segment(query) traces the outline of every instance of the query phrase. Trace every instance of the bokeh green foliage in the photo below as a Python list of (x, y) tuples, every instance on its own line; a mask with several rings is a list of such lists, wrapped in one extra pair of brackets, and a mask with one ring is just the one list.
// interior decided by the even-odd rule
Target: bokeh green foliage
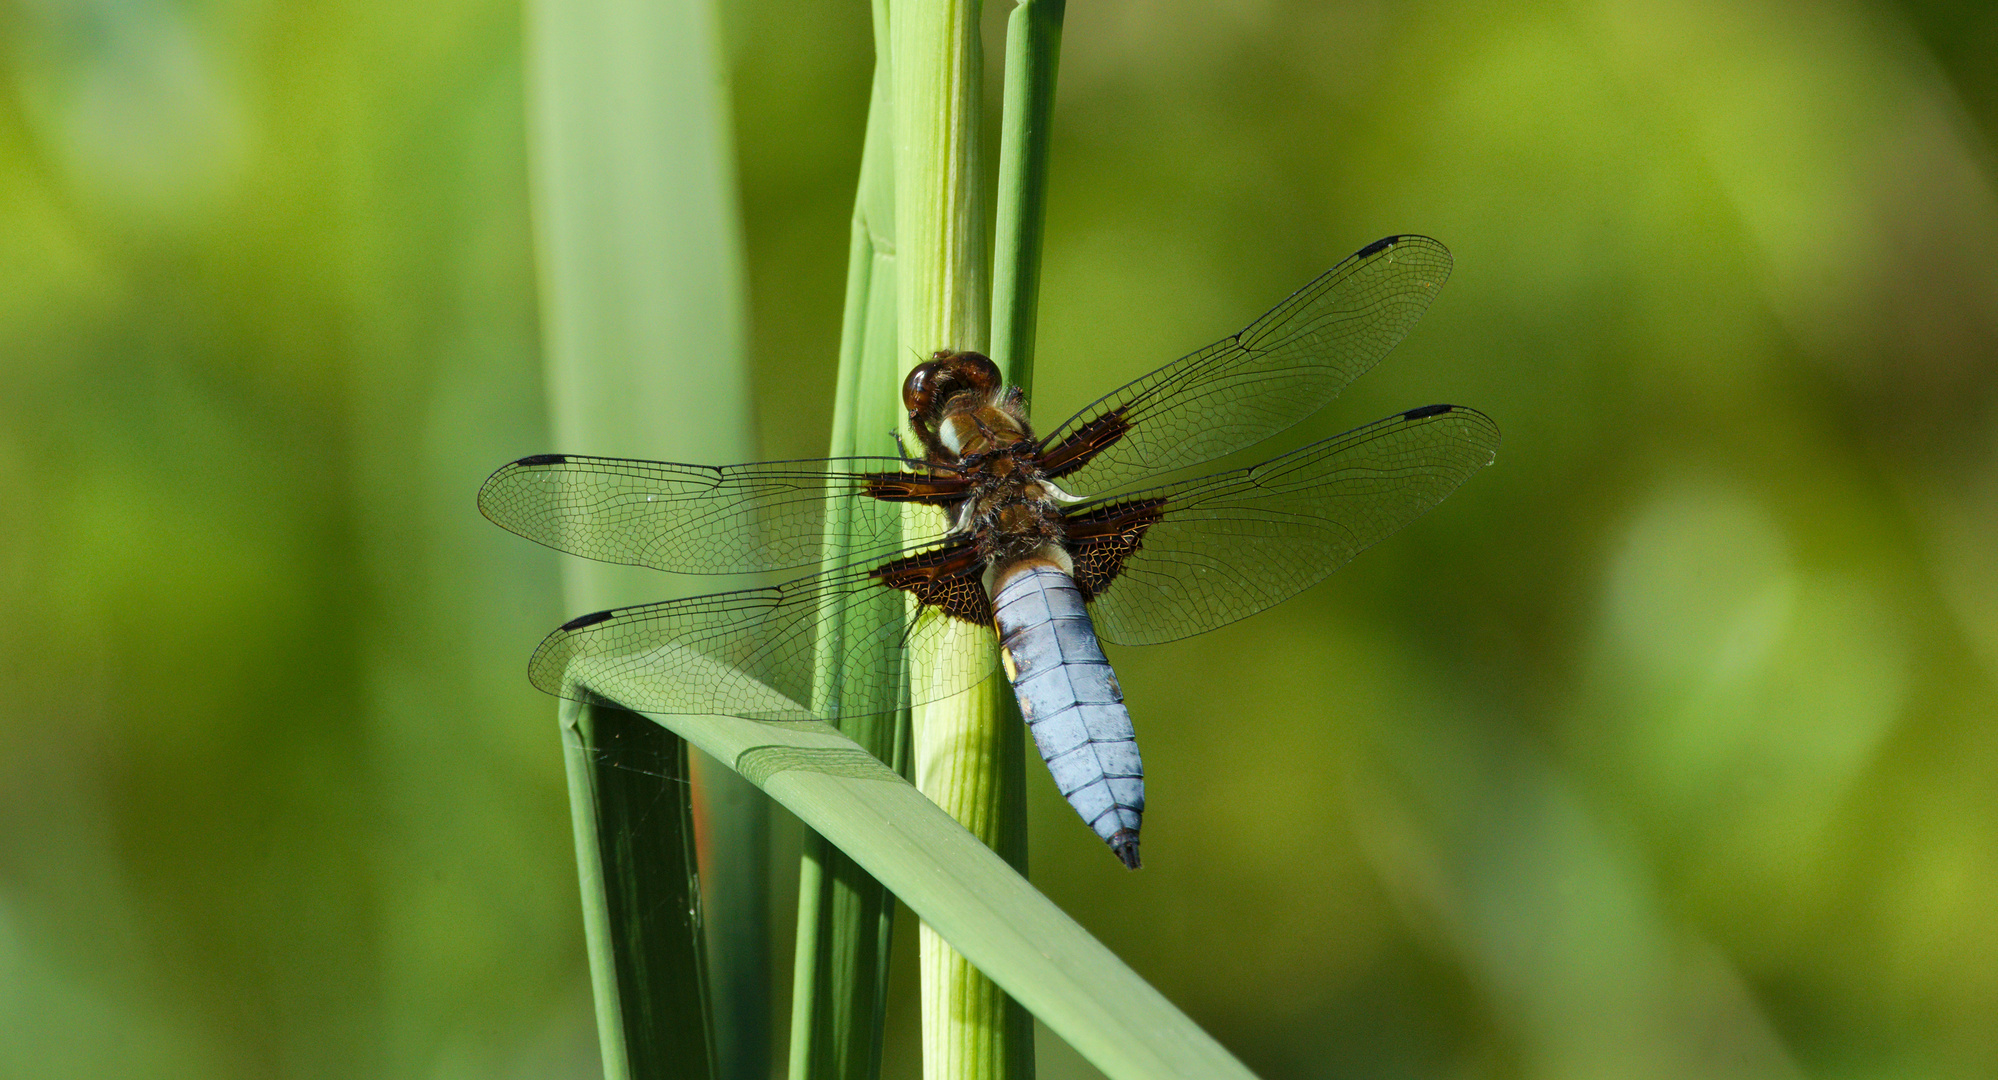
[[(1457, 272), (1422, 326), (1378, 369), (1268, 453), (1429, 401), (1476, 405), (1505, 428), (1499, 463), (1427, 517), (1295, 602), (1199, 640), (1114, 654), (1148, 757), (1147, 870), (1128, 875), (1032, 772), (1034, 881), (1264, 1076), (1974, 1076), (1998, 1074), (1998, 689), (1998, 182), (1998, 22), (1985, 5), (1353, 5), (1261, 0), (1207, 5), (1072, 5), (1065, 27), (1034, 405), (1044, 427), (1109, 387), (1228, 331), (1367, 240), (1417, 230), (1452, 246)], [(527, 214), (518, 13), (509, 5), (46, 3), (16, 5), (0, 36), (0, 719), (0, 1073), (39, 1076), (586, 1076), (595, 1058), (553, 710), (520, 677), (527, 650), (561, 618), (555, 558), (478, 519), (470, 496), (491, 466), (546, 446)], [(727, 4), (764, 457), (811, 456), (824, 446), (853, 190), (871, 61), (864, 8)], [(889, 1075), (913, 1062), (913, 1015), (890, 1020)], [(702, 589), (664, 576), (645, 600)], [(1060, 1047), (1043, 1047), (1041, 1075), (1064, 1076)]]

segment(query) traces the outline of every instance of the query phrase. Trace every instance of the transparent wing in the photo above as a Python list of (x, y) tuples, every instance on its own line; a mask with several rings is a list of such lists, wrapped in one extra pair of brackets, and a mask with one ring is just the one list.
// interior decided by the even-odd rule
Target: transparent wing
[[(1262, 611), (1304, 590), (1431, 508), (1493, 459), (1501, 436), (1492, 419), (1472, 409), (1443, 405), (1412, 410), (1303, 448), (1263, 464), (1137, 493), (1123, 505), (1156, 504), (1157, 516), (1114, 576), (1100, 590), (1091, 610), (1099, 635), (1118, 644), (1155, 644), (1202, 633)], [(1116, 506), (1080, 506), (1076, 514), (1116, 510)]]
[(745, 573), (819, 565), (829, 545), (841, 560), (865, 561), (940, 538), (948, 524), (943, 514), (910, 515), (921, 524), (905, 524), (901, 505), (911, 497), (957, 484), (956, 478), (930, 478), (907, 472), (898, 458), (872, 458), (762, 463), (717, 467), (573, 455), (537, 455), (503, 466), (483, 484), (477, 500), (482, 512), (500, 526), (555, 549), (591, 559), (685, 573)]
[(586, 699), (594, 694), (643, 712), (733, 715), (766, 720), (834, 719), (885, 712), (951, 695), (985, 680), (993, 670), (989, 653), (945, 652), (933, 677), (919, 692), (910, 693), (904, 673), (912, 650), (927, 648), (944, 632), (948, 616), (925, 608), (912, 625), (905, 625), (906, 594), (880, 585), (866, 568), (849, 567), (766, 587), (616, 609), (575, 619), (545, 638), (530, 661), (530, 678), (536, 687), (559, 696)]
[(1451, 272), (1452, 260), (1446, 247), (1431, 238), (1408, 235), (1378, 240), (1311, 282), (1245, 329), (1118, 389), (1071, 418), (1042, 440), (1049, 471), (1069, 490), (1085, 496), (1110, 494), (1153, 475), (1199, 464), (1259, 442), (1317, 411), (1395, 346), (1424, 313)]

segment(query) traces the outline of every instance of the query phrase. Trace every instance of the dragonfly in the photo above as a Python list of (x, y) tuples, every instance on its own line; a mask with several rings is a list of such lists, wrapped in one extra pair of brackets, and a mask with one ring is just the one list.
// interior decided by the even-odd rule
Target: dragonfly
[(619, 608), (576, 617), (549, 634), (530, 659), (530, 682), (548, 693), (659, 713), (729, 715), (767, 721), (839, 720), (907, 709), (962, 693), (994, 674), (993, 649), (946, 648), (956, 622), (998, 635), (997, 658), (1058, 789), (1126, 867), (1137, 869), (1144, 800), (1142, 761), (1121, 687), (1100, 646), (1172, 642), (1237, 621), (1294, 596), (1436, 505), (1495, 457), (1500, 431), (1484, 413), (1450, 404), (1417, 407), (1248, 467), (1190, 476), (1198, 467), (1254, 445), (1310, 417), (1393, 348), (1428, 308), (1452, 269), (1448, 249), (1430, 238), (1402, 234), (1367, 245), (1239, 331), (1114, 390), (1043, 435), (1034, 433), (1021, 388), (1005, 386), (995, 363), (974, 351), (940, 350), (909, 372), (901, 395), (917, 445), (896, 456), (749, 463), (720, 467), (561, 454), (528, 456), (498, 469), (479, 490), (479, 508), (499, 526), (570, 555), (691, 575), (812, 570), (776, 585)]

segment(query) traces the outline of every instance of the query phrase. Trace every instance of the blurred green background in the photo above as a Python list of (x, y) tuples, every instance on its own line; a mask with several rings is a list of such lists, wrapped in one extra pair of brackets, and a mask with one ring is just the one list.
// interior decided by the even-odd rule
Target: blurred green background
[[(1176, 645), (1112, 651), (1144, 740), (1151, 796), (1144, 872), (1125, 873), (1032, 771), (1033, 879), (1266, 1077), (1988, 1077), (1998, 1074), (1998, 18), (1989, 4), (1651, 2), (1505, 5), (1137, 1), (1071, 4), (1060, 82), (1036, 412), (1046, 427), (1109, 387), (1236, 328), (1321, 269), (1382, 234), (1423, 231), (1453, 247), (1458, 272), (1421, 326), (1383, 365), (1272, 451), (1436, 400), (1479, 406), (1505, 429), (1498, 463), (1429, 515), (1308, 594), (1258, 618)], [(26, 1077), (590, 1077), (597, 1066), (553, 702), (525, 685), (524, 658), (562, 611), (555, 555), (487, 525), (471, 498), (490, 468), (547, 446), (525, 176), (520, 14), (514, 5), (17, 0), (0, 21), (0, 917), (0, 1075)], [(763, 457), (823, 452), (872, 43), (864, 5), (726, 0)], [(889, 1026), (889, 1076), (914, 1076), (915, 1018), (904, 985)], [(1089, 1076), (1065, 1048), (1043, 1040), (1043, 1077)], [(794, 875), (795, 825), (779, 823), (778, 881)], [(661, 575), (654, 599), (697, 589)], [(995, 59), (1003, 3), (986, 13)]]

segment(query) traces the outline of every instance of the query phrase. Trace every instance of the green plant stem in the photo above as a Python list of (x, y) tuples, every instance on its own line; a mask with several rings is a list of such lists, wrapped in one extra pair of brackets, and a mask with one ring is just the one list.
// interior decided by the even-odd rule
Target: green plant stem
[(981, 198), (980, 79), (979, 0), (891, 0), (891, 19), (894, 90), (898, 319), (904, 355), (925, 356), (939, 348), (986, 349), (988, 335), (989, 299)]
[[(1013, 385), (1032, 389), (1034, 349), (1056, 74), (1065, 0), (1022, 0), (1008, 18), (993, 263), (991, 355)], [(996, 850), (1023, 876), (1027, 873), (1026, 771), (1028, 764), (1026, 729), (1014, 696), (995, 678), (989, 691), (996, 708), (992, 763), (998, 813)], [(1006, 1055), (1012, 1077), (1033, 1076), (1033, 1017), (1009, 997), (1002, 1004)]]
[[(981, 185), (980, 95), (982, 59), (977, 0), (894, 0), (891, 9), (896, 135), (896, 201), (899, 320), (904, 356), (921, 357), (942, 349), (986, 350), (990, 315)], [(1021, 733), (999, 695), (1008, 691), (1003, 681), (992, 679), (973, 690), (917, 709), (913, 725), (917, 787), (982, 841), (1019, 859), (1022, 829), (1009, 826), (1009, 802), (1017, 825), (1022, 770), (1004, 768), (1009, 740), (1017, 747)], [(932, 1080), (1031, 1076), (1031, 1026), (1019, 1020), (1017, 1006), (927, 926), (919, 934), (924, 1075)], [(940, 647), (960, 663), (962, 652), (984, 652), (983, 663), (994, 664), (996, 645), (988, 628), (952, 625)], [(934, 664), (947, 661), (918, 656), (910, 673), (911, 687), (920, 695)]]
[[(801, 863), (789, 1068), (790, 1080), (873, 1080), (879, 1069), (895, 898), (845, 854), (814, 833), (807, 837)], [(875, 0), (877, 63), (851, 233), (846, 301), (829, 457), (894, 453), (891, 435), (900, 420), (893, 388), (899, 384), (893, 225), (892, 104), (886, 0)], [(898, 597), (885, 596), (829, 626), (818, 643), (817, 684), (821, 698), (850, 679), (846, 631), (862, 619), (877, 625), (903, 617)], [(908, 771), (909, 716), (902, 712), (843, 719), (840, 730), (899, 772)], [(839, 565), (844, 552), (828, 547), (826, 565)], [(840, 536), (835, 520), (829, 536)]]
[(998, 172), (993, 275), (992, 356), (1018, 385), (1031, 388), (1032, 382), (1054, 102), (1065, 0), (1021, 0), (1009, 16)]

